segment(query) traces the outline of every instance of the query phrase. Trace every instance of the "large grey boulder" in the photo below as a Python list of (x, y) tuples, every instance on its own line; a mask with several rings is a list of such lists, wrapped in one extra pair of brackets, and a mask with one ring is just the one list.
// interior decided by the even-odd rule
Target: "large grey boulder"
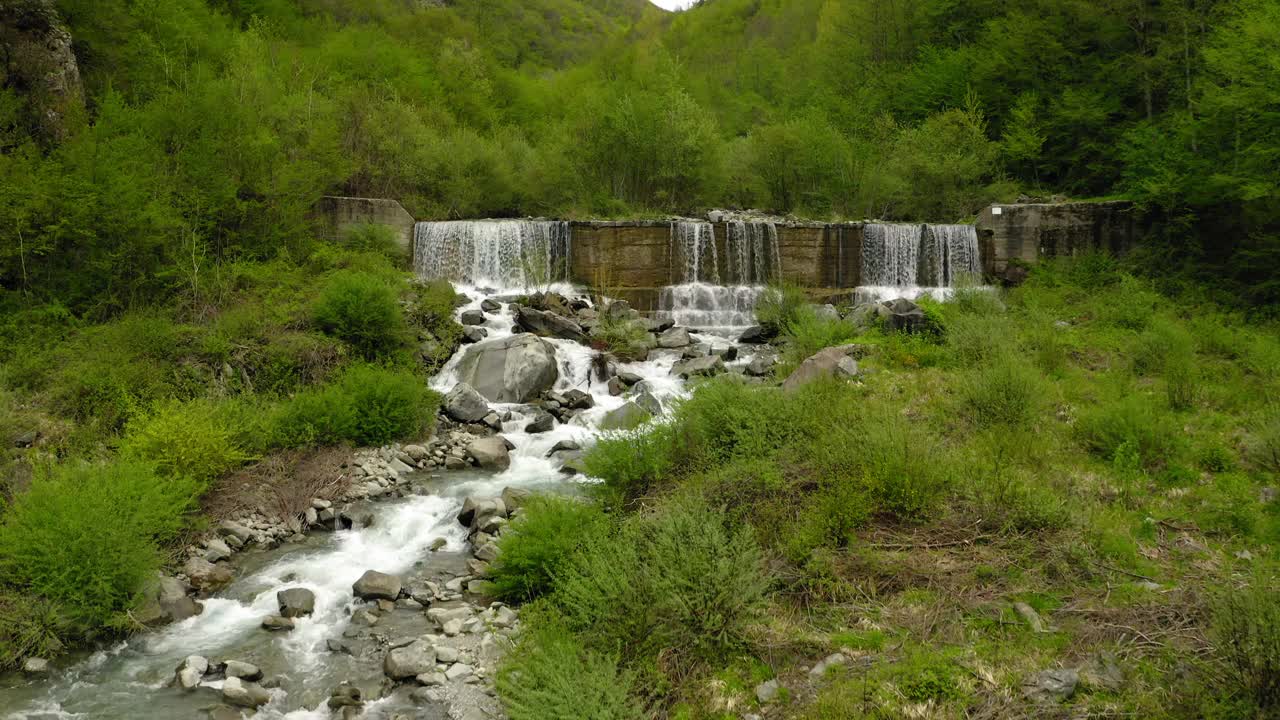
[(505, 439), (500, 436), (493, 436), (478, 439), (470, 443), (466, 450), (467, 454), (475, 460), (478, 467), (489, 470), (506, 470), (510, 465), (510, 455)]
[(926, 319), (923, 309), (915, 303), (904, 298), (898, 298), (881, 304), (891, 313), (885, 318), (886, 326), (895, 331), (910, 332), (915, 332), (923, 329), (926, 323)]
[(190, 691), (198, 687), (204, 675), (209, 670), (209, 663), (206, 658), (196, 655), (187, 657), (175, 671), (175, 679), (177, 684), (181, 689)]
[(776, 338), (777, 334), (776, 330), (757, 325), (746, 328), (739, 337), (739, 342), (745, 344), (765, 344)]
[(674, 349), (687, 347), (692, 343), (692, 339), (687, 329), (682, 327), (673, 327), (660, 334), (657, 338), (658, 347), (666, 349)]
[(872, 329), (892, 315), (891, 311), (885, 306), (879, 303), (863, 303), (854, 307), (848, 311), (844, 317), (844, 321), (850, 325), (858, 332), (866, 332)]
[(515, 313), (516, 324), (522, 330), (543, 337), (552, 337), (587, 344), (588, 338), (579, 324), (567, 318), (552, 312), (547, 312), (523, 306), (517, 306)]
[(396, 600), (402, 588), (402, 580), (397, 576), (391, 575), (372, 570), (368, 570), (353, 585), (353, 595), (365, 600)]
[(635, 402), (628, 401), (620, 407), (607, 413), (600, 423), (600, 428), (604, 430), (630, 430), (642, 424), (653, 416)]
[(223, 700), (230, 704), (241, 707), (254, 708), (267, 704), (271, 698), (270, 692), (261, 686), (255, 683), (232, 677), (225, 680), (222, 689)]
[(512, 403), (526, 403), (551, 388), (559, 377), (554, 349), (551, 344), (533, 334), (526, 333), (475, 344), (467, 348), (457, 370), (460, 381), (466, 383), (491, 402)]
[(315, 604), (315, 596), (312, 591), (304, 588), (291, 588), (277, 592), (277, 601), (281, 617), (295, 618), (310, 615), (314, 612)]
[(853, 377), (859, 374), (858, 364), (854, 357), (863, 351), (863, 346), (851, 344), (824, 349), (807, 359), (789, 375), (783, 384), (783, 391), (792, 392), (803, 386), (821, 378), (836, 377)]
[(142, 604), (133, 616), (144, 625), (153, 626), (180, 621), (201, 613), (204, 606), (187, 595), (189, 586), (176, 578), (165, 575), (158, 576), (144, 588)]
[(384, 660), (384, 673), (393, 680), (404, 680), (424, 673), (433, 672), (436, 668), (436, 651), (434, 646), (423, 640), (418, 640), (403, 647), (392, 649), (386, 656)]
[(191, 557), (186, 562), (183, 569), (193, 587), (202, 591), (214, 590), (230, 582), (234, 578), (234, 574), (230, 567), (223, 564), (215, 564), (199, 557)]
[(715, 356), (704, 356), (677, 363), (672, 369), (671, 373), (686, 379), (693, 377), (708, 377), (724, 373), (726, 369), (722, 358)]
[(446, 415), (456, 421), (467, 423), (479, 422), (489, 413), (490, 409), (485, 399), (476, 390), (466, 383), (457, 383), (444, 398), (443, 408)]

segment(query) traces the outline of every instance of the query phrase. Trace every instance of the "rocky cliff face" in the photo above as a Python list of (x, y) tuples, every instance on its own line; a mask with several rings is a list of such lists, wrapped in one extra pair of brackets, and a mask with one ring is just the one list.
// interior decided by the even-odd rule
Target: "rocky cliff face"
[(3, 56), (3, 63), (0, 67), (0, 85), (16, 89), (27, 101), (29, 118), (34, 134), (47, 143), (56, 143), (66, 136), (75, 117), (84, 110), (84, 97), (78, 65), (72, 47), (72, 39), (56, 9), (53, 0), (0, 0), (0, 52)]

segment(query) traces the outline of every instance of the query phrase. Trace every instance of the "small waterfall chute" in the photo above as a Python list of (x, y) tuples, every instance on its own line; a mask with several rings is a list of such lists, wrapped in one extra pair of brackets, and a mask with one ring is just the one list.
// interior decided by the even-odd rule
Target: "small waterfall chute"
[(570, 272), (571, 231), (569, 222), (537, 220), (485, 220), (475, 221), (422, 222), (415, 226), (414, 266), (418, 276), (424, 279), (441, 279), (464, 284), (510, 288), (530, 288), (568, 280)]
[(871, 295), (882, 299), (890, 297), (914, 297), (924, 294), (943, 296), (963, 277), (980, 273), (981, 266), (976, 228), (971, 225), (917, 225), (872, 223), (864, 227), (862, 249), (862, 289)]
[(703, 283), (686, 283), (663, 288), (660, 294), (658, 316), (663, 319), (669, 319), (679, 326), (709, 330), (747, 327), (754, 323), (755, 304), (766, 287), (758, 285), (740, 285), (728, 286)]

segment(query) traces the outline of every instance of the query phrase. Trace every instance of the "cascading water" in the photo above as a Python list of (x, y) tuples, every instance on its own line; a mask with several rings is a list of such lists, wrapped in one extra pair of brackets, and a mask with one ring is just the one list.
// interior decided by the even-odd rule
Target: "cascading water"
[(713, 223), (698, 221), (677, 221), (671, 225), (671, 256), (673, 260), (672, 285), (661, 290), (657, 314), (680, 325), (711, 330), (746, 327), (754, 322), (754, 308), (765, 283), (782, 275), (777, 227), (774, 222), (731, 219), (725, 222), (723, 271)]
[(569, 275), (571, 236), (570, 224), (563, 221), (496, 220), (484, 221), (421, 222), (415, 226), (414, 267), (420, 277), (431, 280), (440, 279), (473, 285), (525, 289), (567, 280)]
[(872, 223), (864, 226), (862, 249), (862, 282), (856, 295), (863, 300), (875, 300), (899, 297), (915, 298), (926, 294), (943, 298), (963, 276), (980, 273), (981, 267), (976, 229), (970, 225), (917, 225)]

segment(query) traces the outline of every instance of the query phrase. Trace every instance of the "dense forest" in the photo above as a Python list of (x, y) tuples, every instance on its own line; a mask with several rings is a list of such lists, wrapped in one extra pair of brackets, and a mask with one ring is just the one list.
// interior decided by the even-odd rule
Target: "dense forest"
[(200, 286), (191, 268), (297, 250), (308, 239), (307, 211), (323, 193), (395, 197), (422, 219), (531, 215), (581, 217), (698, 211), (711, 206), (750, 207), (814, 217), (954, 220), (971, 216), (986, 203), (1020, 196), (1128, 197), (1147, 213), (1154, 264), (1181, 269), (1255, 305), (1276, 299), (1278, 113), (1280, 9), (1267, 0), (956, 2), (949, 0), (713, 0), (672, 16), (637, 0), (607, 2), (470, 0), (455, 3), (252, 0), (62, 0), (49, 22), (65, 23), (79, 76), (74, 86), (55, 93), (25, 38), (48, 2), (8, 0), (0, 7), (6, 52), (0, 98), (0, 273), (8, 305), (56, 301), (78, 315), (101, 317)]

